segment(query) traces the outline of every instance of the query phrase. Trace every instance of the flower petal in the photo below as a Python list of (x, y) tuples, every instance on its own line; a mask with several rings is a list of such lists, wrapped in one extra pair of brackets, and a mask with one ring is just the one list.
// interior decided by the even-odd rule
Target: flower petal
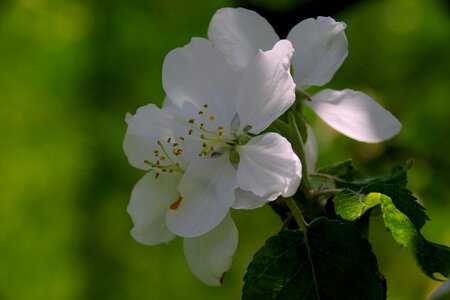
[(249, 132), (256, 134), (267, 128), (270, 124), (287, 110), (295, 102), (295, 85), (289, 71), (291, 58), (294, 50), (290, 42), (286, 40), (281, 40), (276, 44), (272, 50), (264, 52), (259, 51), (249, 64), (243, 75), (237, 96), (237, 109), (241, 124), (241, 129), (251, 125)]
[(172, 108), (165, 108), (161, 109), (152, 104), (151, 104), (138, 108), (138, 109), (135, 115), (127, 114), (126, 119), (128, 126), (123, 145), (124, 151), (128, 158), (130, 164), (135, 167), (141, 169), (146, 170), (150, 169), (149, 165), (144, 163), (144, 161), (153, 159), (152, 153), (157, 145), (157, 140), (173, 136), (172, 126), (174, 123), (174, 115), (172, 112)]
[(217, 120), (223, 126), (227, 127), (236, 113), (235, 106), (236, 91), (239, 79), (226, 61), (224, 56), (214, 47), (210, 41), (200, 38), (193, 38), (189, 44), (182, 48), (178, 48), (171, 51), (166, 57), (163, 64), (162, 79), (164, 88), (172, 103), (182, 109), (186, 108), (186, 103), (192, 104), (187, 107), (195, 107), (194, 116), (198, 116), (197, 112), (205, 110), (204, 105), (208, 105), (208, 111), (204, 113), (207, 118), (210, 112), (214, 113)]
[(200, 159), (191, 163), (184, 174), (178, 186), (182, 201), (172, 209), (169, 209), (167, 213), (167, 220), (170, 230), (178, 235), (185, 237), (193, 237), (201, 235), (209, 231), (222, 221), (228, 212), (234, 201), (234, 191), (236, 187), (236, 169), (230, 164), (228, 152), (218, 158), (208, 158)]
[(304, 146), (305, 156), (308, 172), (314, 172), (315, 170), (317, 160), (318, 156), (318, 147), (316, 138), (314, 133), (310, 125), (306, 124), (308, 137), (306, 142)]
[(346, 25), (341, 22), (337, 22), (330, 17), (319, 17), (316, 19), (311, 18), (302, 21), (292, 28), (287, 38), (291, 41), (295, 49), (294, 55), (292, 59), (292, 64), (294, 71), (294, 78), (299, 90), (309, 86), (321, 86), (330, 81), (334, 74), (341, 65), (347, 56), (348, 52), (348, 43), (344, 31)]
[(239, 72), (243, 71), (256, 53), (260, 49), (264, 51), (270, 50), (279, 39), (272, 26), (267, 21), (267, 20), (253, 11), (242, 8), (222, 8), (215, 13), (210, 23), (208, 31), (208, 37), (221, 52), (226, 56), (227, 60), (234, 69)]
[(136, 241), (148, 245), (152, 245), (167, 242), (173, 239), (174, 235), (168, 228), (166, 224), (166, 213), (171, 203), (178, 193), (173, 187), (177, 184), (181, 177), (181, 174), (161, 174), (156, 180), (154, 172), (148, 172), (135, 186), (133, 189), (130, 202), (127, 208), (127, 211), (131, 217), (134, 225), (131, 234)]
[(212, 286), (221, 286), (225, 274), (231, 265), (233, 256), (236, 250), (238, 242), (238, 231), (231, 217), (228, 215), (212, 230), (205, 234), (198, 237), (184, 239), (184, 251), (187, 262), (193, 274), (206, 284)]
[(252, 209), (261, 207), (269, 201), (271, 200), (257, 196), (251, 192), (242, 190), (243, 189), (237, 188), (235, 191), (235, 201), (232, 207), (232, 208), (237, 209)]
[(292, 196), (296, 191), (300, 183), (301, 177), (301, 164), (299, 159), (294, 153), (290, 144), (287, 139), (276, 133), (269, 133), (252, 138), (246, 145), (236, 147), (240, 157), (237, 173), (237, 182), (239, 187), (244, 190), (252, 192), (256, 195), (270, 200), (274, 200), (281, 195), (285, 197)]
[(347, 89), (340, 91), (325, 89), (313, 96), (311, 101), (305, 102), (317, 115), (329, 125), (338, 131), (347, 136), (358, 141), (370, 143), (376, 143), (389, 139), (398, 134), (401, 128), (400, 122), (388, 111), (381, 106), (371, 97), (363, 93)]

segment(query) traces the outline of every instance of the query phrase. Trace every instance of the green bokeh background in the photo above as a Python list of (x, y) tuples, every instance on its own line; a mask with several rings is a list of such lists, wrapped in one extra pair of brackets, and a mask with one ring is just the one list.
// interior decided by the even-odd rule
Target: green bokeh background
[[(161, 81), (161, 67), (165, 55), (174, 48), (183, 46), (194, 36), (205, 36), (209, 20), (217, 8), (237, 5), (237, 1), (213, 0), (123, 1), (7, 0), (0, 3), (0, 299), (239, 299), (244, 272), (253, 254), (281, 225), (275, 214), (267, 207), (258, 210), (232, 212), (240, 232), (239, 246), (232, 267), (222, 288), (209, 288), (192, 276), (184, 260), (180, 238), (167, 245), (148, 247), (138, 244), (128, 235), (132, 225), (126, 210), (132, 186), (144, 173), (129, 166), (122, 150), (122, 142), (126, 129), (124, 115), (149, 102), (160, 103), (164, 97)], [(328, 86), (337, 89), (350, 88), (368, 93), (400, 119), (404, 126), (400, 135), (383, 144), (371, 145), (358, 143), (341, 136), (312, 116), (320, 147), (319, 166), (352, 157), (358, 166), (375, 175), (413, 157), (416, 163), (410, 174), (410, 187), (426, 207), (431, 220), (422, 232), (429, 240), (450, 246), (450, 143), (449, 136), (450, 98), (450, 31), (449, 8), (444, 1), (422, 0), (368, 0), (351, 5), (333, 16), (338, 20), (346, 22), (350, 53), (345, 63)], [(395, 244), (378, 217), (371, 228), (371, 237), (380, 267), (388, 282), (388, 299), (424, 299), (438, 284), (421, 273), (405, 251)], [(288, 9), (295, 1), (284, 0), (271, 8), (277, 10)], [(261, 0), (269, 7), (275, 2)]]

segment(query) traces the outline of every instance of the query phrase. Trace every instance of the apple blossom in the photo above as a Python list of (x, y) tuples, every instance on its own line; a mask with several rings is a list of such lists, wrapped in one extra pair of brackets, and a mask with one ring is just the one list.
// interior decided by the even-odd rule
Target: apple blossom
[(209, 285), (220, 285), (223, 274), (229, 268), (237, 243), (237, 230), (229, 214), (230, 208), (248, 209), (258, 207), (281, 196), (288, 197), (294, 195), (301, 181), (301, 164), (287, 139), (276, 133), (261, 133), (295, 102), (295, 85), (289, 71), (293, 49), (290, 41), (282, 40), (266, 51), (256, 51), (245, 67), (238, 70), (233, 69), (222, 54), (208, 39), (194, 38), (187, 46), (173, 50), (166, 56), (163, 66), (163, 85), (170, 103), (161, 109), (151, 103), (138, 109), (135, 115), (127, 115), (128, 130), (125, 137), (124, 148), (130, 164), (148, 172), (134, 187), (128, 210), (134, 224), (132, 235), (139, 242), (150, 245), (167, 242), (177, 235), (184, 238), (184, 252), (190, 268), (197, 277)]

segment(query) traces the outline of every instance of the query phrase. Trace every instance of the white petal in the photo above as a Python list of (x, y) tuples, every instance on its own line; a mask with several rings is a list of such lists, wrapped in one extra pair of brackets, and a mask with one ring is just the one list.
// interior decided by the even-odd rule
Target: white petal
[(205, 39), (197, 38), (193, 38), (189, 44), (182, 48), (178, 48), (171, 51), (166, 57), (164, 61), (162, 75), (163, 85), (168, 97), (171, 99), (172, 103), (182, 109), (186, 108), (186, 102), (190, 104), (196, 108), (194, 116), (198, 116), (197, 112), (201, 110), (205, 110), (204, 105), (209, 105), (208, 109), (204, 114), (209, 116), (210, 112), (214, 113), (217, 120), (223, 126), (227, 127), (235, 114), (235, 105), (236, 91), (239, 79), (226, 61), (224, 56), (213, 46), (211, 42)]
[(236, 170), (230, 163), (228, 154), (226, 153), (218, 158), (204, 158), (191, 163), (184, 174), (178, 186), (178, 189), (183, 199), (175, 209), (169, 209), (167, 213), (167, 220), (170, 230), (178, 235), (185, 237), (193, 237), (201, 235), (209, 231), (222, 221), (228, 212), (234, 201), (234, 191), (236, 187)]
[(347, 136), (358, 141), (370, 143), (376, 143), (389, 139), (398, 134), (401, 128), (400, 122), (388, 111), (381, 106), (373, 99), (369, 96), (363, 93), (347, 89), (340, 91), (325, 89), (313, 96), (311, 101), (305, 102), (317, 115), (329, 125), (338, 131)]
[(177, 198), (178, 194), (176, 187), (181, 177), (181, 174), (161, 174), (156, 180), (154, 172), (148, 172), (135, 186), (132, 192), (130, 202), (127, 208), (127, 211), (131, 217), (134, 225), (131, 234), (136, 241), (148, 245), (153, 245), (170, 241), (174, 236), (167, 227), (166, 222), (166, 212), (173, 201)]
[(237, 209), (252, 209), (261, 207), (269, 201), (271, 200), (257, 196), (251, 192), (245, 191), (239, 188), (238, 187), (235, 191), (235, 202), (232, 207), (232, 208)]
[(448, 279), (437, 288), (433, 291), (433, 293), (429, 296), (428, 300), (442, 300), (449, 299), (450, 297), (450, 279)]
[(138, 109), (135, 115), (127, 114), (126, 119), (128, 126), (123, 146), (125, 152), (131, 165), (137, 168), (148, 170), (150, 166), (144, 163), (145, 160), (153, 160), (153, 152), (157, 147), (157, 140), (164, 139), (173, 136), (172, 124), (174, 124), (174, 114), (171, 112), (172, 108), (166, 108), (160, 109), (153, 104), (149, 104)]
[(318, 147), (316, 138), (314, 133), (311, 127), (307, 124), (306, 123), (308, 137), (306, 142), (304, 146), (305, 156), (306, 162), (307, 164), (308, 172), (314, 172), (318, 156)]
[(221, 286), (225, 274), (231, 265), (233, 256), (236, 250), (238, 242), (238, 231), (231, 217), (228, 215), (222, 222), (209, 232), (198, 237), (184, 239), (184, 251), (187, 262), (193, 274), (206, 284), (212, 286)]
[(173, 106), (173, 102), (170, 98), (166, 96), (163, 101), (162, 106), (163, 107), (171, 107)]
[(290, 144), (287, 139), (276, 133), (269, 133), (252, 138), (246, 145), (236, 147), (240, 157), (237, 174), (238, 187), (246, 191), (251, 191), (256, 195), (270, 200), (274, 200), (281, 195), (285, 197), (292, 196), (296, 191), (300, 183), (301, 175), (301, 164), (299, 159), (294, 153)]
[(341, 22), (337, 22), (330, 17), (319, 17), (316, 19), (307, 19), (302, 21), (292, 28), (287, 38), (291, 41), (295, 49), (294, 55), (292, 59), (292, 64), (294, 71), (294, 78), (298, 88), (302, 89), (308, 86), (320, 86), (330, 81), (334, 74), (344, 61), (348, 53), (348, 43), (344, 31), (346, 25)]
[(265, 52), (259, 51), (249, 64), (243, 75), (237, 97), (237, 109), (241, 124), (241, 129), (251, 125), (250, 133), (258, 133), (265, 129), (291, 106), (295, 100), (295, 85), (289, 71), (292, 54), (294, 50), (290, 42), (286, 40), (281, 40), (274, 46), (273, 50)]
[(255, 12), (242, 8), (222, 8), (215, 13), (210, 23), (208, 31), (208, 37), (221, 52), (226, 56), (227, 60), (234, 69), (239, 72), (245, 69), (247, 65), (256, 53), (258, 49), (265, 51), (270, 50), (279, 39), (272, 26), (268, 23), (266, 19), (262, 17)]

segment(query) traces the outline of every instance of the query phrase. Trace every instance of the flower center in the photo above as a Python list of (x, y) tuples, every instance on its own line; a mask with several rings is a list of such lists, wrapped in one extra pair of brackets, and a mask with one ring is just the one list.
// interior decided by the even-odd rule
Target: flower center
[[(171, 173), (175, 172), (184, 173), (186, 167), (188, 163), (190, 155), (195, 154), (199, 157), (210, 157), (219, 156), (226, 152), (230, 153), (230, 160), (235, 166), (239, 161), (239, 156), (235, 148), (236, 145), (242, 145), (247, 143), (251, 138), (247, 133), (246, 127), (243, 131), (238, 130), (239, 126), (239, 119), (237, 114), (233, 120), (234, 126), (231, 123), (231, 133), (225, 132), (225, 127), (216, 121), (216, 116), (208, 111), (208, 104), (204, 104), (202, 109), (198, 111), (194, 117), (186, 120), (185, 126), (182, 130), (186, 132), (177, 137), (171, 136), (164, 140), (158, 140), (152, 154), (153, 159), (144, 161), (155, 173), (155, 178), (157, 178), (163, 173)], [(191, 142), (200, 143), (196, 145), (192, 146)]]
[(208, 104), (204, 104), (202, 110), (198, 111), (198, 117), (189, 119), (188, 122), (188, 136), (199, 139), (200, 143), (199, 151), (197, 155), (200, 157), (205, 157), (219, 155), (224, 151), (231, 148), (236, 143), (236, 138), (232, 135), (225, 132), (223, 125), (217, 124), (215, 114), (208, 114)]

